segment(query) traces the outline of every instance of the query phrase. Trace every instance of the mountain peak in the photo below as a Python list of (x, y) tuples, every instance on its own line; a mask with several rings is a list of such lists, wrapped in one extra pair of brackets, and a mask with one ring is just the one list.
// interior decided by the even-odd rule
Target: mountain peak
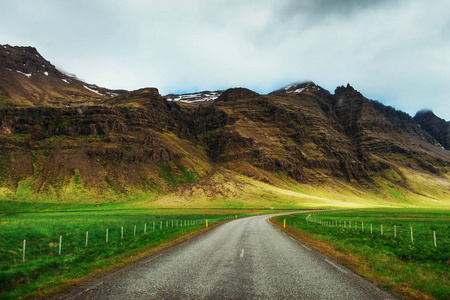
[(356, 97), (363, 97), (361, 93), (356, 90), (348, 83), (347, 84), (345, 87), (344, 85), (340, 86), (335, 89), (335, 95), (337, 99), (351, 98)]
[(50, 74), (57, 75), (55, 76), (61, 77), (64, 75), (56, 69), (57, 68), (39, 54), (36, 48), (32, 47), (15, 46), (5, 45), (0, 45), (0, 65), (4, 67), (10, 71), (15, 71), (29, 77), (34, 76), (40, 74), (48, 76)]
[(428, 109), (423, 109), (419, 111), (418, 111), (415, 116), (416, 117), (418, 117), (426, 115), (430, 116), (437, 117), (432, 110)]
[(313, 82), (311, 81), (305, 81), (303, 82), (295, 82), (288, 85), (282, 88), (272, 92), (268, 94), (270, 95), (279, 94), (299, 93), (313, 89), (320, 89), (320, 87)]
[(32, 47), (28, 47), (4, 45), (0, 45), (0, 97), (8, 100), (0, 102), (0, 107), (17, 106), (33, 106), (37, 105), (52, 106), (63, 106), (84, 105), (88, 103), (92, 103), (101, 99), (110, 97), (126, 92), (122, 90), (111, 90), (87, 83), (79, 79), (75, 76), (66, 74), (60, 71), (40, 54), (36, 48)]

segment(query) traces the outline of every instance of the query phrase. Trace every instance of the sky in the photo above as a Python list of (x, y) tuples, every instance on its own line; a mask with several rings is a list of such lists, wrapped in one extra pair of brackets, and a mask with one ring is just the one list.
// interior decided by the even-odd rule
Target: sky
[(156, 87), (163, 94), (225, 89), (233, 87), (245, 87), (261, 93), (267, 93), (294, 82), (310, 80), (333, 93), (336, 87), (349, 83), (365, 96), (404, 111), (413, 116), (420, 109), (431, 109), (440, 117), (450, 121), (450, 0), (195, 0), (74, 0), (70, 1), (52, 0), (0, 0), (0, 44), (36, 47), (43, 56), (61, 70), (76, 75), (87, 82), (113, 89), (121, 88), (131, 90), (147, 87)]

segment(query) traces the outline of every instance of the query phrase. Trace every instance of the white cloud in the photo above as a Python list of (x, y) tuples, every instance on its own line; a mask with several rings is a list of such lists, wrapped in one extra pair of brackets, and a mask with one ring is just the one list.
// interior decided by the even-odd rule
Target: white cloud
[(218, 1), (202, 0), (185, 1), (179, 0), (151, 1), (144, 0), (118, 1), (97, 0), (63, 1), (54, 0), (0, 1), (2, 9), (0, 13), (0, 43), (34, 45), (43, 55), (57, 66), (86, 80), (106, 87), (133, 89), (154, 85), (163, 93), (244, 86), (261, 92), (268, 92), (292, 81), (310, 79), (333, 92), (335, 87), (348, 82), (368, 97), (377, 99), (413, 114), (419, 109), (427, 107), (446, 119), (450, 119), (450, 87), (448, 83), (450, 66), (450, 23), (446, 14), (450, 9), (450, 2), (443, 0), (418, 1), (395, 0), (390, 1), (348, 0), (293, 0), (287, 1), (265, 0)]

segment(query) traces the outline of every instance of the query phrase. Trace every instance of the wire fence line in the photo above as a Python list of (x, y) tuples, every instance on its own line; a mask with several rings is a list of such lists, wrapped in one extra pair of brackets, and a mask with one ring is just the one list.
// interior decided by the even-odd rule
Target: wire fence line
[(438, 247), (438, 238), (435, 230), (422, 231), (418, 232), (414, 231), (414, 226), (395, 224), (390, 226), (377, 222), (369, 222), (350, 220), (339, 220), (323, 217), (325, 218), (319, 218), (310, 215), (306, 217), (306, 221), (314, 223), (326, 227), (335, 228), (339, 228), (358, 231), (369, 234), (379, 234), (379, 236), (396, 239), (401, 238), (405, 240), (408, 239), (412, 245), (415, 243), (415, 235), (420, 238), (421, 242), (431, 244), (435, 247)]
[(12, 263), (22, 263), (36, 259), (41, 259), (46, 256), (76, 255), (79, 254), (92, 253), (92, 250), (104, 251), (108, 252), (108, 246), (112, 249), (119, 247), (126, 248), (135, 244), (141, 239), (148, 238), (151, 244), (152, 237), (158, 234), (158, 241), (174, 234), (191, 231), (191, 227), (199, 228), (212, 225), (224, 220), (239, 217), (236, 215), (226, 215), (220, 217), (204, 219), (151, 219), (147, 221), (124, 225), (116, 224), (110, 224), (89, 229), (75, 228), (69, 232), (55, 232), (47, 239), (40, 237), (33, 238), (29, 237), (22, 240), (16, 239), (1, 247), (1, 261)]

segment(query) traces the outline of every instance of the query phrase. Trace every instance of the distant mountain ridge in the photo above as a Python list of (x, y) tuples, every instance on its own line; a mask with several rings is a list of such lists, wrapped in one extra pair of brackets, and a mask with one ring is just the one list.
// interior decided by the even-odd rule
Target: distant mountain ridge
[[(349, 84), (337, 87), (333, 94), (312, 82), (294, 83), (263, 96), (246, 88), (233, 88), (221, 91), (161, 96), (156, 88), (145, 88), (130, 92), (109, 90), (85, 83), (59, 71), (32, 48), (1, 46), (0, 83), (0, 196), (19, 197), (26, 195), (49, 193), (66, 202), (78, 195), (86, 199), (90, 193), (97, 197), (113, 197), (137, 192), (163, 194), (174, 191), (178, 198), (170, 199), (178, 203), (191, 203), (194, 194), (208, 199), (238, 197), (244, 192), (263, 200), (272, 195), (267, 186), (295, 193), (312, 187), (335, 190), (343, 200), (348, 193), (358, 197), (378, 197), (384, 203), (409, 203), (410, 199), (431, 203), (450, 200), (450, 156), (448, 140), (448, 123), (429, 112), (420, 112), (413, 118), (405, 113), (366, 98)], [(266, 185), (264, 192), (260, 191), (260, 183)], [(219, 184), (224, 189), (211, 186)]]

